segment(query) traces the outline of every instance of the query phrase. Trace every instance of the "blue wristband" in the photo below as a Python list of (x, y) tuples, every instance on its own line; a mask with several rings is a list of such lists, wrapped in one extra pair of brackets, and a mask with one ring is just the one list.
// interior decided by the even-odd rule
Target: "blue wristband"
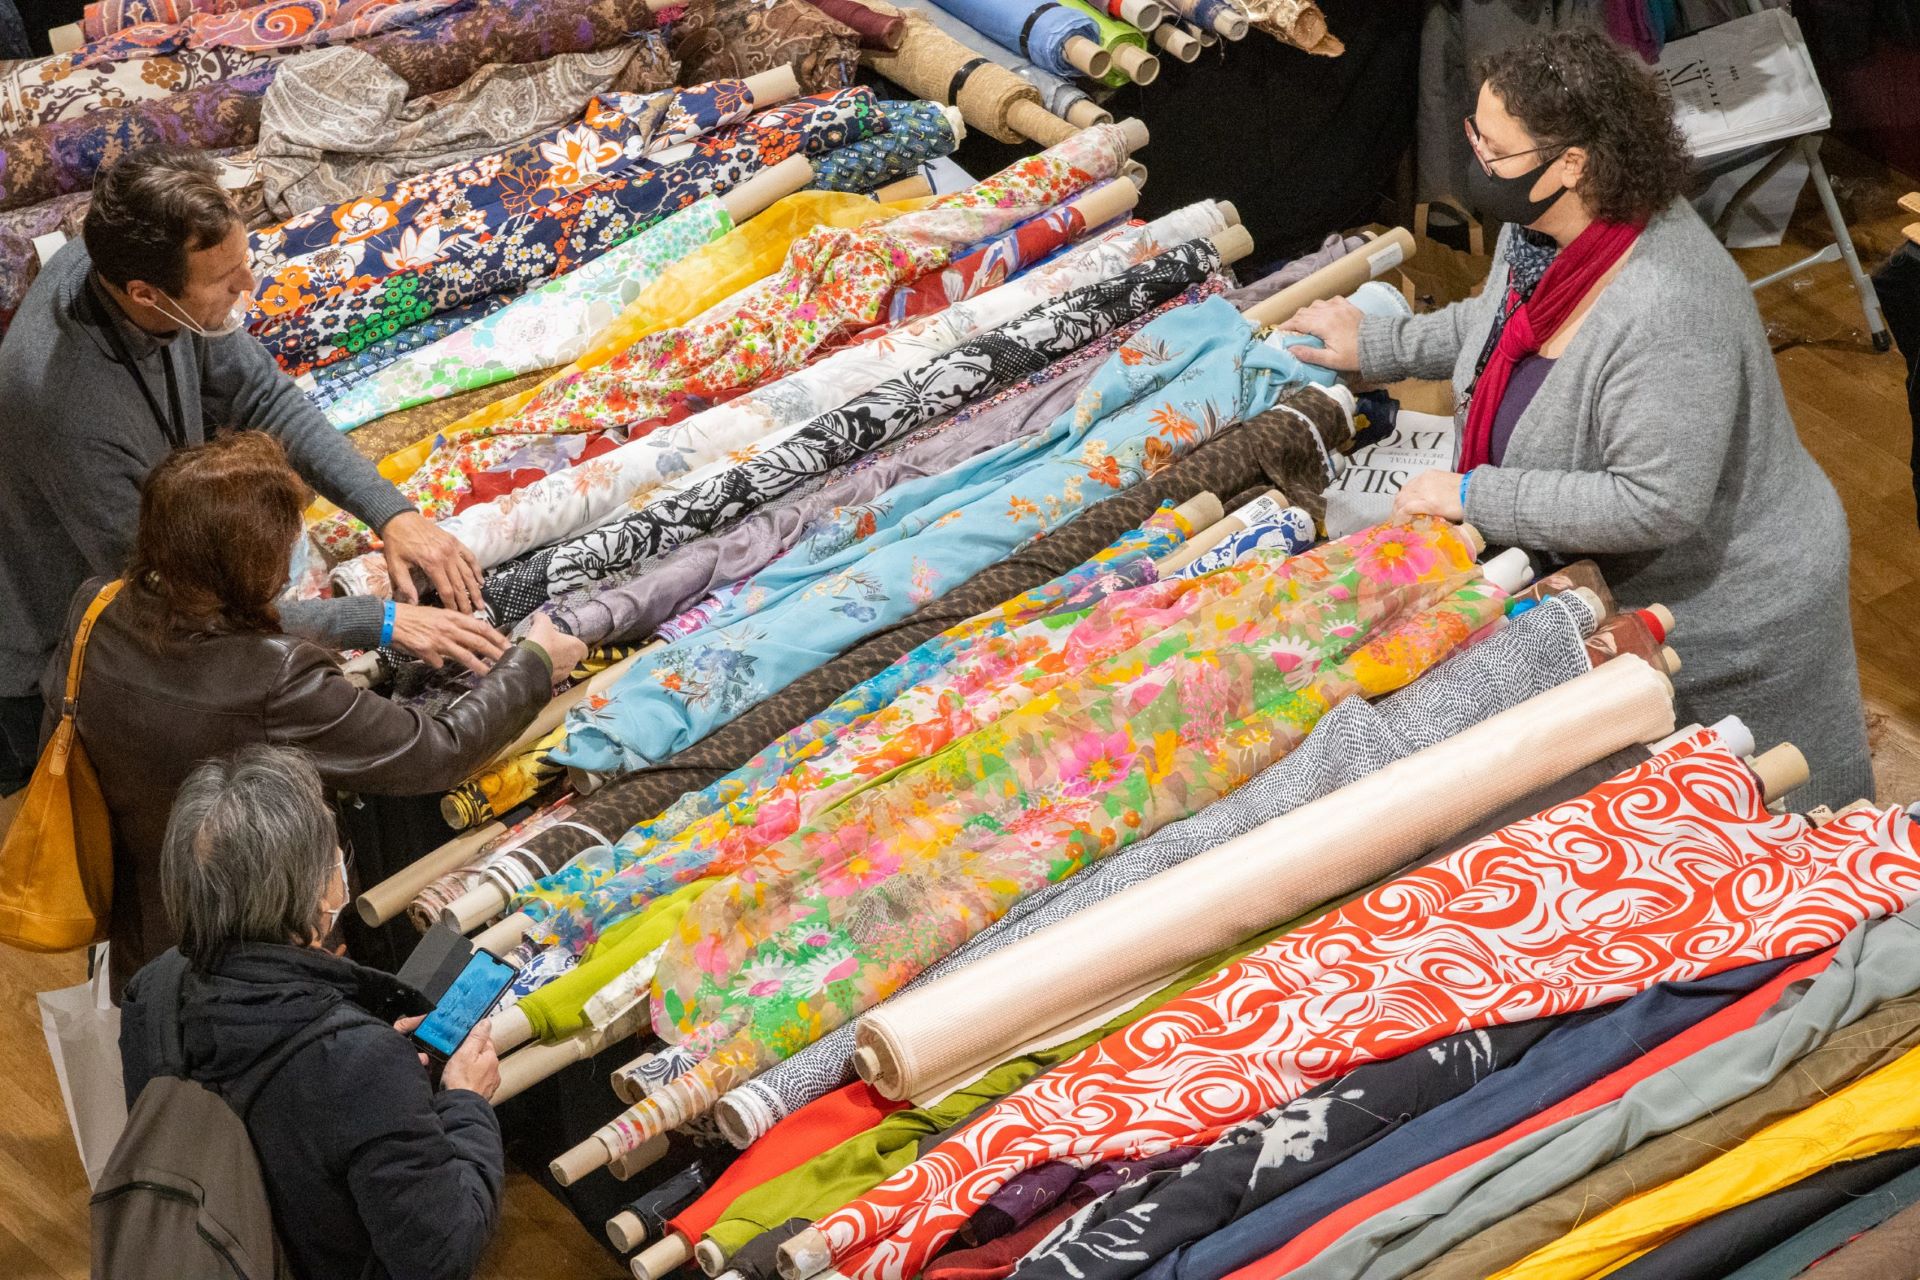
[(1472, 474), (1471, 470), (1462, 475), (1459, 488), (1459, 503), (1462, 513), (1462, 520), (1465, 520), (1467, 504), (1468, 490)]
[(394, 601), (388, 600), (383, 603), (383, 619), (379, 642), (379, 647), (384, 648), (391, 645), (396, 617), (396, 605)]

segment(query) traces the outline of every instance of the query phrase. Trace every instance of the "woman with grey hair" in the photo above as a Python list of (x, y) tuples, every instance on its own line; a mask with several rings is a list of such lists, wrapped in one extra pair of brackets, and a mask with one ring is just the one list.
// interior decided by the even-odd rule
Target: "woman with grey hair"
[[(278, 1232), (295, 1276), (438, 1279), (470, 1276), (496, 1224), (504, 1169), (500, 1133), (488, 1101), (498, 1086), (498, 1062), (483, 1021), (444, 1066), (438, 1090), (405, 1034), (429, 1008), (421, 994), (389, 975), (335, 955), (324, 945), (348, 899), (346, 868), (319, 775), (300, 751), (258, 744), (200, 766), (182, 783), (165, 836), (160, 863), (161, 892), (188, 966), (177, 1009), (188, 1077), (225, 1094), (258, 1085), (255, 1103), (243, 1117), (260, 1162)], [(121, 1049), (129, 1104), (152, 1076), (147, 1020), (165, 1013), (143, 996), (151, 968), (177, 962), (170, 952), (131, 980), (123, 1006)], [(330, 1014), (329, 1027), (274, 1066), (277, 1047)]]

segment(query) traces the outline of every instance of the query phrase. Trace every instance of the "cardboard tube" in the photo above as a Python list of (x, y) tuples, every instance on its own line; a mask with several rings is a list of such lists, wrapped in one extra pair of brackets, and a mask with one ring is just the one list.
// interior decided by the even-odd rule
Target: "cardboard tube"
[(693, 1258), (692, 1250), (685, 1238), (676, 1232), (647, 1248), (631, 1261), (632, 1274), (641, 1280), (663, 1280), (666, 1275), (684, 1265)]
[(1238, 211), (1237, 206), (1230, 201), (1218, 200), (1215, 203), (1225, 222), (1229, 226), (1241, 225), (1241, 216)]
[(448, 842), (362, 893), (355, 901), (356, 911), (364, 922), (372, 927), (380, 925), (402, 913), (420, 891), (444, 875), (469, 865), (487, 844), (506, 834), (507, 826), (497, 821), (466, 833)]
[(776, 1269), (782, 1280), (807, 1280), (831, 1267), (833, 1259), (830, 1247), (823, 1233), (817, 1227), (808, 1227), (779, 1246), (776, 1253)]
[(1066, 61), (1078, 71), (1092, 79), (1101, 79), (1111, 69), (1112, 61), (1111, 56), (1093, 41), (1082, 36), (1072, 36), (1067, 39), (1063, 47), (1062, 55)]
[(1129, 155), (1146, 147), (1150, 141), (1150, 132), (1145, 122), (1135, 118), (1128, 118), (1119, 122), (1118, 126), (1122, 131), (1125, 145)]
[(1008, 105), (1006, 116), (1008, 127), (1019, 135), (1044, 147), (1054, 146), (1079, 132), (1078, 128), (1050, 112), (1036, 102), (1018, 101)]
[(518, 1004), (493, 1016), (490, 1020), (491, 1039), (496, 1053), (504, 1057), (533, 1038), (533, 1030), (530, 1020)]
[(587, 697), (608, 687), (622, 677), (646, 650), (642, 649), (579, 682), (552, 698), (518, 736), (491, 759), (489, 767), (511, 759), (529, 749), (563, 723), (568, 713)]
[(1153, 32), (1165, 24), (1170, 16), (1169, 10), (1156, 0), (1120, 0), (1117, 13), (1103, 4), (1096, 4), (1096, 8), (1103, 8), (1111, 15), (1145, 33)]
[(637, 1070), (654, 1056), (651, 1052), (643, 1053), (613, 1071), (609, 1079), (610, 1087), (620, 1101), (630, 1106), (638, 1104), (645, 1097), (645, 1091), (639, 1086)]
[(594, 1134), (550, 1162), (549, 1173), (560, 1186), (570, 1186), (611, 1162), (614, 1154), (598, 1135)]
[(483, 882), (456, 899), (443, 911), (443, 917), (451, 917), (461, 932), (466, 933), (490, 920), (504, 910), (508, 901), (508, 894), (498, 886), (489, 882)]
[(783, 197), (803, 189), (813, 180), (814, 172), (811, 162), (805, 156), (791, 156), (721, 195), (720, 200), (736, 223), (745, 221)]
[(1078, 128), (1088, 128), (1096, 125), (1112, 123), (1113, 118), (1110, 112), (1100, 107), (1090, 99), (1084, 99), (1073, 104), (1068, 110), (1065, 118), (1068, 123)]
[(533, 926), (534, 920), (523, 912), (516, 912), (491, 926), (475, 937), (474, 946), (502, 958), (522, 941)]
[(1182, 516), (1194, 529), (1205, 529), (1225, 516), (1223, 502), (1212, 492), (1202, 492), (1176, 508), (1176, 514)]
[(1679, 653), (1671, 646), (1662, 646), (1660, 653), (1668, 676), (1678, 674), (1683, 666)]
[(1799, 749), (1790, 743), (1782, 743), (1747, 761), (1748, 765), (1761, 785), (1766, 800), (1769, 804), (1786, 793), (1805, 784), (1811, 775), (1808, 763)]
[(1151, 36), (1154, 44), (1167, 54), (1184, 63), (1194, 62), (1200, 54), (1202, 47), (1199, 41), (1172, 24), (1163, 24), (1152, 31)]
[(51, 29), (48, 33), (50, 47), (53, 53), (57, 54), (73, 52), (87, 42), (81, 24), (75, 23)]
[(799, 96), (801, 90), (795, 69), (789, 64), (746, 77), (743, 82), (755, 107), (765, 107)]
[(1080, 212), (1085, 225), (1088, 229), (1099, 227), (1130, 212), (1139, 202), (1140, 189), (1129, 182), (1109, 182), (1070, 201), (1070, 206)]
[(1215, 15), (1210, 25), (1213, 32), (1229, 41), (1239, 41), (1247, 35), (1249, 27), (1247, 14), (1234, 9), (1224, 9)]
[(1412, 257), (1415, 245), (1411, 235), (1405, 228), (1395, 228), (1250, 308), (1244, 313), (1249, 321), (1262, 326), (1281, 324), (1310, 303), (1348, 294), (1365, 282), (1384, 274)]
[(1664, 632), (1671, 634), (1675, 625), (1674, 615), (1668, 607), (1663, 604), (1656, 603), (1646, 607), (1646, 611), (1654, 615)]
[(1230, 264), (1244, 258), (1253, 251), (1252, 235), (1242, 225), (1233, 225), (1208, 237), (1220, 253), (1223, 264)]
[(922, 198), (933, 194), (932, 186), (925, 176), (917, 173), (874, 190), (874, 199), (880, 203), (890, 203), (903, 200)]
[(604, 1225), (610, 1243), (621, 1253), (630, 1253), (642, 1246), (648, 1237), (645, 1225), (638, 1215), (629, 1210), (618, 1213)]
[(1150, 84), (1157, 78), (1160, 68), (1158, 59), (1138, 48), (1123, 44), (1115, 47), (1111, 54), (1113, 64), (1133, 83), (1144, 86)]
[(669, 1147), (669, 1140), (666, 1135), (660, 1135), (614, 1160), (609, 1164), (609, 1172), (618, 1180), (625, 1181), (644, 1171), (666, 1155)]
[(694, 1260), (705, 1275), (717, 1279), (727, 1272), (727, 1255), (718, 1243), (710, 1239), (703, 1239), (694, 1246)]
[(535, 1044), (506, 1055), (500, 1059), (500, 1086), (492, 1100), (496, 1106), (572, 1064), (592, 1057), (607, 1047), (633, 1035), (650, 1016), (643, 1002), (601, 1028), (586, 1030), (556, 1042)]
[(1148, 179), (1148, 169), (1143, 163), (1131, 159), (1124, 163), (1122, 174), (1138, 189), (1143, 189)]

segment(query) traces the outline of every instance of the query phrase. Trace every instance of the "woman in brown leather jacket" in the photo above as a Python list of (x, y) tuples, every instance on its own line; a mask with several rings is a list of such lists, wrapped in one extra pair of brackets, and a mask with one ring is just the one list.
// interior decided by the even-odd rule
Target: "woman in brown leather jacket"
[[(307, 754), (330, 789), (384, 795), (424, 795), (456, 785), (514, 738), (551, 697), (554, 672), (570, 672), (584, 654), (584, 645), (541, 621), (521, 643), (503, 651), (479, 686), (444, 710), (427, 715), (355, 686), (331, 652), (280, 632), (274, 602), (287, 584), (287, 567), (309, 495), (276, 441), (261, 432), (242, 432), (170, 454), (145, 481), (134, 548), (120, 595), (99, 615), (85, 655), (77, 720), (78, 734), (99, 777), (113, 828), (115, 885), (110, 927), (111, 984), (116, 1000), (128, 977), (178, 940), (159, 899), (157, 866), (172, 801), (180, 782), (201, 762), (255, 742), (296, 748)], [(78, 593), (67, 633), (69, 638), (101, 582)], [(49, 668), (64, 678), (65, 654)], [(51, 708), (60, 705), (60, 689), (49, 688)]]

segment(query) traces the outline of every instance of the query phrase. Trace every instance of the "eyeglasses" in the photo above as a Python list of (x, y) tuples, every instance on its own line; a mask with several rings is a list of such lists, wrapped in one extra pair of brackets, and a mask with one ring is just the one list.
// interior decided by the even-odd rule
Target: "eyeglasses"
[(1563, 153), (1567, 147), (1561, 146), (1557, 149), (1552, 145), (1543, 146), (1499, 156), (1491, 156), (1487, 153), (1485, 139), (1478, 129), (1474, 117), (1470, 114), (1462, 119), (1471, 152), (1488, 177), (1496, 176), (1492, 165), (1546, 151), (1556, 151), (1556, 155)]

